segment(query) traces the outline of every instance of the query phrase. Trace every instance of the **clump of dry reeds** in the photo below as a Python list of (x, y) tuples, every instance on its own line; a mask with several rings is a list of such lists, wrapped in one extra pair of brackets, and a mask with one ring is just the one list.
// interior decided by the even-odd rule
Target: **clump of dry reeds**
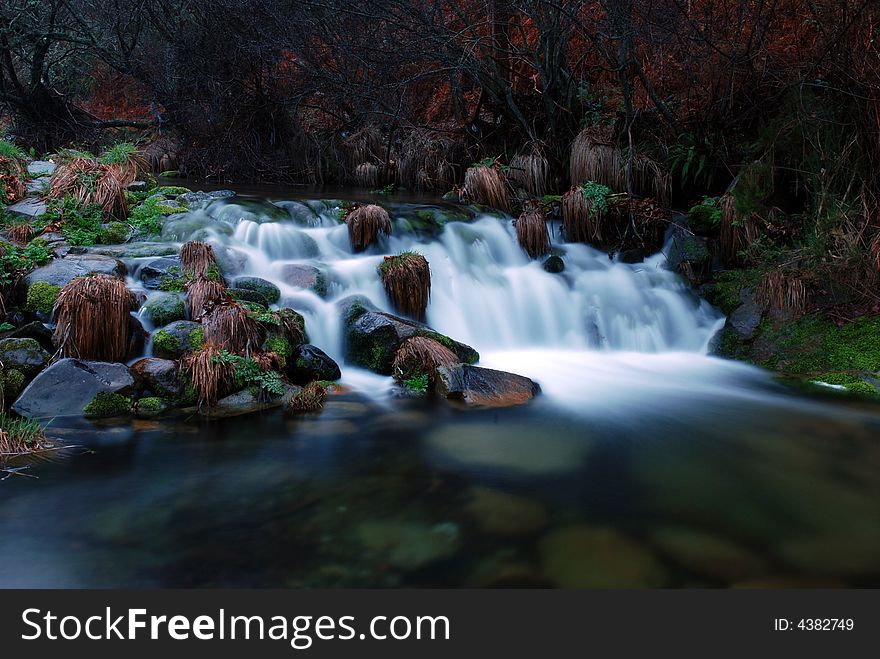
[(73, 197), (81, 207), (91, 204), (99, 204), (106, 215), (124, 219), (127, 215), (127, 205), (125, 195), (126, 181), (117, 167), (104, 164), (94, 159), (83, 156), (76, 156), (58, 166), (52, 177), (49, 196), (58, 199), (68, 196)]
[(737, 213), (734, 195), (729, 192), (722, 196), (719, 203), (722, 212), (719, 233), (719, 242), (720, 254), (723, 262), (728, 265), (738, 263), (740, 259), (740, 252), (744, 250), (760, 236), (760, 224), (758, 218), (752, 214), (742, 217)]
[(215, 343), (230, 352), (247, 355), (257, 350), (262, 343), (262, 334), (259, 324), (251, 316), (248, 309), (243, 305), (233, 302), (228, 302), (216, 306), (202, 318), (202, 323), (206, 341)]
[(421, 129), (408, 132), (401, 145), (397, 171), (399, 182), (411, 189), (447, 190), (455, 184), (457, 167), (455, 163), (464, 155), (465, 145), (463, 141), (444, 134)]
[(651, 196), (663, 202), (668, 201), (671, 190), (671, 179), (655, 161), (643, 154), (633, 154), (631, 160), (625, 151), (616, 146), (607, 131), (590, 127), (581, 131), (572, 144), (570, 154), (570, 168), (572, 184), (577, 185), (585, 181), (594, 181), (605, 185), (618, 192), (627, 191), (627, 165), (631, 167), (633, 193), (642, 196)]
[(510, 162), (508, 177), (518, 183), (534, 196), (541, 197), (547, 194), (550, 183), (550, 170), (549, 161), (544, 155), (539, 145), (532, 143), (524, 152), (515, 156)]
[(199, 241), (190, 241), (181, 246), (180, 255), (181, 268), (185, 274), (194, 277), (205, 276), (211, 266), (216, 266), (216, 257), (212, 246), (206, 243)]
[(0, 200), (4, 204), (10, 204), (19, 200), (25, 196), (27, 191), (26, 182), (28, 179), (27, 168), (23, 159), (10, 154), (7, 156), (0, 156), (0, 190), (6, 198)]
[(301, 388), (291, 396), (286, 406), (287, 411), (293, 413), (305, 413), (317, 411), (323, 408), (326, 395), (326, 387), (316, 380)]
[(185, 289), (190, 318), (198, 319), (207, 311), (223, 303), (228, 297), (227, 289), (224, 283), (202, 276), (198, 276), (186, 282)]
[(372, 163), (362, 163), (355, 168), (354, 175), (355, 181), (358, 186), (369, 188), (377, 187), (379, 183), (380, 169), (378, 166)]
[(765, 274), (760, 283), (756, 292), (756, 300), (762, 307), (791, 313), (795, 318), (804, 314), (807, 308), (812, 284), (811, 278), (808, 274), (792, 270), (774, 269)]
[(550, 248), (550, 239), (545, 217), (540, 208), (535, 204), (526, 204), (522, 213), (517, 219), (515, 224), (517, 239), (520, 245), (532, 259), (548, 254)]
[(873, 266), (876, 272), (880, 273), (880, 229), (878, 229), (870, 243), (869, 249), (870, 251)]
[(291, 347), (294, 347), (308, 342), (308, 337), (305, 328), (305, 321), (302, 315), (291, 309), (287, 308), (283, 308), (273, 313), (280, 335), (287, 340)]
[(54, 315), (57, 324), (53, 336), (53, 342), (63, 356), (104, 361), (123, 361), (128, 353), (132, 330), (130, 313), (137, 308), (137, 300), (122, 280), (98, 275), (75, 278), (61, 290), (54, 307)]
[(431, 283), (430, 265), (423, 255), (413, 252), (404, 252), (398, 255), (384, 258), (382, 263), (379, 267), (380, 276), (392, 306), (399, 312), (423, 323), (430, 295)]
[(511, 203), (504, 172), (498, 163), (494, 161), (491, 165), (482, 163), (471, 167), (466, 170), (464, 182), (464, 192), (466, 197), (479, 204), (509, 212), (511, 207)]
[(18, 222), (8, 227), (7, 234), (10, 241), (20, 246), (25, 246), (34, 238), (34, 231), (32, 226), (28, 222), (24, 221), (25, 222)]
[(356, 252), (363, 251), (372, 244), (376, 242), (381, 235), (390, 235), (392, 230), (391, 220), (387, 211), (379, 205), (370, 204), (368, 205), (353, 205), (346, 215), (345, 220), (347, 225), (349, 238), (352, 249)]
[(342, 144), (350, 166), (355, 167), (361, 164), (383, 160), (386, 149), (386, 142), (380, 129), (373, 125), (366, 125), (354, 131), (343, 140)]
[(436, 379), (437, 368), (451, 366), (460, 361), (456, 354), (435, 340), (423, 337), (411, 337), (403, 342), (396, 352), (392, 366), (392, 373), (395, 380), (402, 383), (414, 377), (426, 375), (428, 380), (429, 389), (433, 389)]
[(235, 364), (230, 360), (220, 359), (223, 347), (214, 341), (206, 340), (201, 349), (184, 357), (181, 363), (184, 378), (192, 387), (196, 393), (199, 407), (215, 405), (220, 398), (226, 395), (235, 387)]
[(602, 230), (603, 210), (593, 203), (584, 195), (583, 190), (579, 185), (575, 185), (562, 196), (561, 209), (566, 239), (571, 242), (593, 243), (603, 240)]

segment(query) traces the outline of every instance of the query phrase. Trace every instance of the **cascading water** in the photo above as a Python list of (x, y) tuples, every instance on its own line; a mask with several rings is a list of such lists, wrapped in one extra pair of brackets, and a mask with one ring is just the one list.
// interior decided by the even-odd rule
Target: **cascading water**
[[(241, 266), (240, 274), (258, 276), (279, 285), (283, 303), (304, 313), (312, 340), (337, 359), (342, 355), (341, 334), (335, 300), (351, 294), (365, 295), (379, 308), (390, 310), (376, 270), (384, 255), (410, 250), (421, 252), (432, 266), (432, 292), (427, 314), (427, 324), (484, 352), (544, 347), (578, 350), (620, 350), (652, 353), (670, 351), (704, 352), (722, 316), (693, 294), (681, 278), (664, 268), (665, 260), (661, 253), (635, 266), (611, 261), (606, 254), (581, 244), (553, 245), (565, 255), (565, 271), (559, 275), (546, 272), (539, 262), (531, 261), (519, 247), (509, 218), (500, 219), (483, 215), (469, 221), (444, 222), (438, 236), (408, 219), (433, 214), (442, 221), (442, 210), (411, 207), (392, 207), (394, 231), (381, 247), (364, 254), (351, 254), (345, 225), (338, 221), (339, 209), (331, 204), (286, 202), (275, 205), (216, 202), (206, 210), (194, 212), (172, 224), (170, 231), (178, 241), (202, 236), (223, 247)], [(285, 272), (291, 264), (316, 267), (326, 281), (326, 298), (291, 284)]]

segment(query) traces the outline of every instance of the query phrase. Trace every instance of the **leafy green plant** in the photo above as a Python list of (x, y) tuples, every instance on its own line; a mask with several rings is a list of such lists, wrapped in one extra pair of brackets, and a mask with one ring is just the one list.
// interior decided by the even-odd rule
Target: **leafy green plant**
[(395, 183), (390, 183), (385, 186), (379, 189), (371, 190), (371, 194), (386, 196), (392, 195), (394, 192), (396, 187)]
[(80, 246), (90, 246), (102, 241), (104, 230), (102, 225), (104, 217), (102, 207), (95, 203), (80, 205), (74, 197), (68, 195), (58, 199), (51, 199), (48, 203), (47, 212), (39, 219), (48, 224), (61, 224), (61, 231), (65, 238), (71, 245)]
[(609, 187), (592, 181), (587, 181), (580, 186), (585, 199), (590, 202), (590, 206), (593, 212), (602, 215), (608, 212), (609, 204), (609, 199), (613, 193)]
[(24, 248), (20, 248), (10, 243), (0, 242), (0, 286), (8, 286), (20, 275), (50, 260), (51, 256), (44, 240), (38, 238), (32, 241)]
[(419, 393), (426, 393), (429, 385), (429, 376), (424, 373), (412, 376), (403, 382), (403, 386), (408, 390)]
[(0, 323), (0, 332), (6, 332), (11, 331), (15, 329), (15, 326), (7, 322), (2, 322), (4, 323)]
[(219, 363), (232, 364), (234, 368), (236, 385), (240, 387), (255, 387), (260, 391), (275, 396), (281, 396), (284, 392), (284, 383), (280, 374), (276, 371), (270, 370), (264, 371), (258, 362), (252, 358), (238, 355), (223, 349), (215, 359)]
[(714, 177), (714, 163), (712, 155), (713, 148), (707, 137), (699, 140), (691, 136), (685, 142), (681, 142), (670, 147), (669, 152), (669, 170), (673, 175), (678, 177), (683, 185), (692, 184), (696, 187), (711, 187)]

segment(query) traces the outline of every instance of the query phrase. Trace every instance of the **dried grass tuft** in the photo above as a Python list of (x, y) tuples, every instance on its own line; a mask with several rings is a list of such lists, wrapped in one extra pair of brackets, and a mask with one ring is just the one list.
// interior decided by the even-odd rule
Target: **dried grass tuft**
[(575, 185), (562, 197), (561, 208), (566, 239), (571, 242), (592, 243), (600, 242), (603, 238), (602, 229), (603, 211), (599, 208), (595, 207), (592, 203), (584, 194), (582, 189), (579, 185)]
[(362, 163), (355, 168), (354, 175), (355, 181), (358, 186), (368, 188), (374, 188), (379, 185), (380, 169), (377, 165), (370, 163)]
[(534, 204), (528, 204), (515, 222), (517, 238), (520, 245), (532, 259), (548, 254), (550, 248), (550, 239), (545, 217), (538, 206)]
[(351, 208), (345, 217), (350, 243), (353, 251), (358, 252), (364, 251), (369, 246), (377, 241), (380, 235), (390, 235), (392, 231), (391, 219), (387, 211), (379, 205), (368, 204), (370, 205), (356, 205)]
[(57, 446), (46, 438), (45, 431), (43, 427), (38, 421), (24, 418), (12, 417), (4, 413), (0, 413), (0, 467), (6, 467), (13, 459), (26, 457), (45, 457), (47, 452), (55, 450)]
[(53, 341), (62, 356), (105, 361), (122, 361), (128, 356), (131, 333), (131, 312), (137, 308), (137, 300), (120, 279), (94, 275), (75, 279), (62, 289), (55, 303), (54, 314), (57, 323), (53, 336)]
[(509, 212), (511, 208), (511, 202), (504, 173), (496, 162), (493, 166), (477, 165), (466, 169), (464, 184), (464, 193), (466, 197), (479, 204)]
[(127, 215), (127, 204), (125, 196), (125, 188), (127, 184), (116, 166), (102, 164), (96, 160), (78, 155), (59, 165), (52, 176), (49, 197), (60, 199), (66, 196), (71, 196), (82, 206), (94, 203), (99, 205), (108, 216), (124, 219)]
[(198, 403), (199, 407), (215, 405), (219, 399), (226, 395), (235, 387), (235, 365), (230, 361), (220, 359), (220, 355), (223, 349), (221, 345), (212, 341), (206, 341), (200, 350), (184, 357), (181, 363), (181, 369), (184, 375), (184, 380), (189, 382), (197, 394)]
[(525, 152), (516, 156), (511, 160), (508, 175), (510, 179), (517, 182), (531, 194), (540, 198), (547, 194), (550, 184), (550, 166), (539, 145), (531, 144)]
[(206, 243), (199, 241), (190, 241), (181, 246), (180, 255), (181, 266), (184, 273), (194, 277), (205, 276), (210, 266), (216, 266), (216, 257), (212, 246)]
[(286, 406), (286, 411), (293, 413), (305, 413), (318, 411), (323, 408), (326, 395), (326, 387), (316, 380), (303, 387), (292, 396)]
[(204, 315), (202, 323), (206, 341), (212, 342), (229, 351), (238, 354), (249, 355), (257, 350), (262, 343), (262, 334), (260, 326), (250, 315), (246, 307), (234, 302), (228, 302), (217, 306)]
[(25, 246), (34, 238), (34, 231), (32, 226), (26, 222), (20, 222), (10, 226), (7, 231), (8, 236), (10, 241), (20, 246)]
[(431, 277), (429, 264), (423, 255), (412, 252), (405, 252), (395, 256), (385, 257), (378, 269), (386, 292), (394, 309), (423, 323), (430, 295), (431, 283)]
[(719, 244), (721, 259), (725, 264), (730, 265), (740, 263), (740, 253), (758, 238), (760, 234), (760, 221), (753, 213), (743, 218), (738, 214), (733, 193), (727, 192), (720, 200), (720, 206), (722, 214), (719, 232)]
[(438, 368), (452, 366), (460, 361), (456, 354), (435, 340), (423, 337), (411, 337), (403, 342), (396, 352), (392, 367), (392, 374), (396, 381), (402, 383), (411, 378), (427, 374), (429, 386), (432, 390), (436, 380), (436, 372)]
[(756, 292), (756, 301), (763, 307), (778, 311), (790, 312), (794, 317), (802, 316), (807, 309), (812, 281), (810, 275), (798, 271), (775, 269), (767, 273), (762, 279)]
[(186, 297), (190, 318), (199, 319), (203, 314), (226, 301), (228, 297), (227, 288), (223, 282), (213, 280), (203, 276), (199, 276), (185, 284)]
[(27, 167), (25, 163), (21, 158), (11, 156), (0, 156), (0, 192), (6, 197), (0, 200), (0, 205), (13, 203), (23, 198), (27, 193), (26, 183), (28, 179)]

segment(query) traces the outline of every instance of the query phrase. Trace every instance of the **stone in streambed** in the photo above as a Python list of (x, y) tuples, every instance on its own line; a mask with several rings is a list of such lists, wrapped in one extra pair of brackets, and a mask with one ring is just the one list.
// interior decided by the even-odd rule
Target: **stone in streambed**
[(434, 339), (455, 353), (462, 362), (471, 363), (478, 361), (479, 355), (474, 349), (437, 332), (425, 325), (377, 310), (367, 298), (358, 295), (345, 298), (337, 303), (345, 330), (345, 356), (348, 363), (363, 367), (383, 375), (390, 375), (393, 359), (398, 348), (408, 337), (417, 336)]
[(326, 295), (326, 277), (323, 272), (314, 266), (303, 264), (287, 264), (281, 268), (281, 278), (286, 284), (307, 290), (309, 290), (322, 297)]
[(660, 528), (651, 535), (651, 540), (658, 550), (689, 571), (727, 583), (734, 581), (759, 577), (769, 572), (767, 562), (761, 557), (734, 543), (716, 535), (690, 528), (669, 526)]
[(450, 367), (441, 367), (437, 370), (436, 385), (437, 394), (473, 407), (506, 407), (523, 404), (529, 401), (540, 392), (540, 386), (529, 378), (506, 372), (472, 366), (467, 364), (458, 364)]
[(280, 407), (286, 403), (294, 395), (301, 389), (295, 386), (286, 386), (284, 396), (268, 396), (261, 392), (254, 391), (250, 388), (232, 394), (221, 399), (212, 407), (204, 406), (198, 409), (200, 414), (209, 418), (224, 418), (238, 416)]
[(33, 376), (47, 366), (51, 356), (34, 338), (5, 338), (0, 341), (0, 362), (5, 370), (15, 369), (27, 376)]
[(341, 377), (341, 372), (337, 363), (318, 347), (310, 344), (302, 344), (295, 348), (288, 364), (288, 375), (293, 383), (303, 385), (313, 381), (320, 380), (330, 381), (337, 380)]
[(204, 341), (204, 333), (200, 324), (190, 321), (175, 321), (159, 330), (152, 335), (152, 348), (154, 356), (172, 360), (178, 359), (200, 348)]
[(155, 327), (161, 327), (175, 321), (184, 320), (186, 314), (184, 301), (182, 297), (173, 293), (162, 293), (150, 297), (144, 305), (144, 313)]
[(666, 576), (661, 565), (650, 551), (613, 529), (593, 527), (585, 525), (573, 525), (552, 530), (540, 541), (540, 550), (544, 575), (557, 588), (654, 588), (663, 586), (666, 582)]
[(135, 382), (124, 364), (104, 362), (86, 361), (70, 358), (65, 358), (53, 364), (39, 374), (25, 389), (11, 408), (18, 414), (27, 418), (46, 418), (70, 416), (81, 416), (86, 407), (93, 401), (98, 393), (116, 393), (122, 395), (129, 395)]
[(93, 254), (85, 254), (81, 255), (70, 255), (52, 262), (29, 273), (24, 279), (28, 285), (38, 282), (45, 282), (57, 286), (63, 287), (76, 278), (92, 274), (96, 274), (119, 278), (123, 278), (126, 274), (127, 270), (122, 261), (112, 257)]
[(55, 348), (52, 342), (52, 330), (47, 327), (42, 322), (36, 321), (32, 321), (14, 329), (5, 334), (5, 338), (25, 338), (34, 339), (45, 350), (50, 353), (54, 353)]
[(518, 535), (527, 535), (538, 531), (546, 525), (548, 518), (546, 509), (538, 502), (530, 499), (487, 487), (475, 486), (468, 491), (469, 498), (465, 511), (475, 522), (482, 532), (493, 535), (513, 536)]
[(181, 393), (181, 387), (179, 379), (179, 368), (177, 362), (170, 360), (158, 358), (143, 358), (134, 363), (129, 369), (135, 384), (135, 390), (140, 394), (151, 393), (157, 397), (177, 399)]
[(145, 288), (155, 290), (174, 281), (180, 280), (182, 276), (182, 271), (179, 256), (167, 256), (152, 260), (141, 267), (137, 272), (137, 276), (143, 284)]
[(363, 521), (355, 529), (356, 536), (366, 550), (375, 554), (376, 558), (404, 571), (413, 571), (450, 557), (456, 553), (460, 545), (460, 533), (458, 527), (451, 523), (441, 523), (432, 526), (424, 522), (404, 520), (385, 519)]
[(740, 291), (740, 298), (742, 303), (738, 308), (733, 311), (728, 320), (728, 324), (740, 339), (745, 340), (751, 340), (754, 336), (757, 329), (761, 322), (763, 313), (761, 307), (757, 304), (754, 289), (746, 288)]
[(263, 296), (268, 304), (275, 304), (280, 298), (280, 290), (276, 285), (264, 279), (257, 277), (237, 277), (234, 283), (234, 288), (248, 290), (256, 292)]

